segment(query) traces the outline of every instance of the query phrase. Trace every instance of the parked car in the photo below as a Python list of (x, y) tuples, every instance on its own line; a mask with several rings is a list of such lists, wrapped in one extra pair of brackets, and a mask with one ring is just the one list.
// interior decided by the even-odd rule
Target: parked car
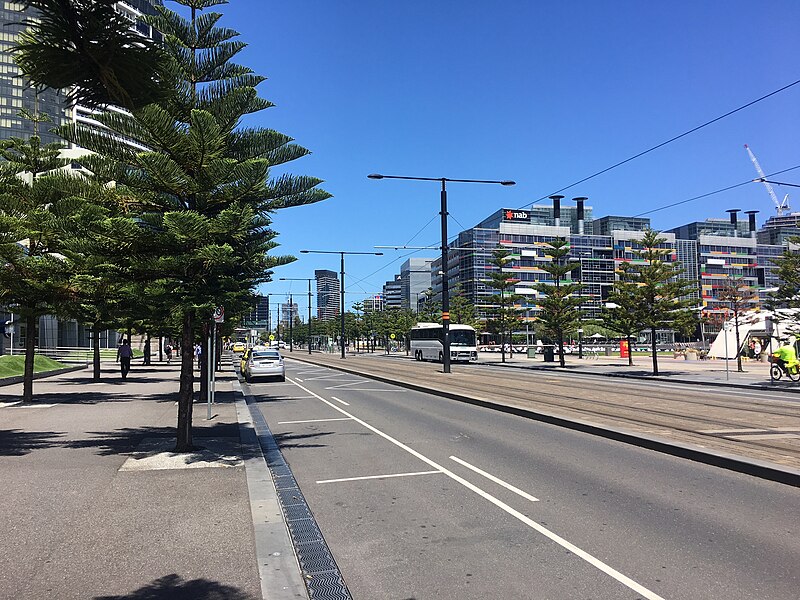
[(242, 342), (235, 342), (232, 347), (232, 351), (235, 353), (243, 353), (246, 349), (246, 345)]
[(244, 365), (243, 372), (245, 380), (249, 382), (257, 378), (274, 378), (280, 381), (285, 381), (285, 368), (283, 358), (278, 350), (274, 348), (262, 347), (255, 347), (249, 351), (248, 357)]

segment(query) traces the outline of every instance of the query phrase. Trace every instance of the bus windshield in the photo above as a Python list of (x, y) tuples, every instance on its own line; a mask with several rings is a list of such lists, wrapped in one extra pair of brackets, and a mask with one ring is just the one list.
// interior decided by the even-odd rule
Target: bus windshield
[(450, 336), (451, 340), (450, 342), (451, 346), (467, 346), (471, 347), (476, 345), (475, 331), (465, 330), (450, 330)]

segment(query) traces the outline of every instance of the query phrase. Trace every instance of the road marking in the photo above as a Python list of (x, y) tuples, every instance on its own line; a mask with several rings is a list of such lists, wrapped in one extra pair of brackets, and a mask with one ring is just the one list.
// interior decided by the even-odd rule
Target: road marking
[(295, 377), (296, 380), (300, 382), (303, 382), (303, 380), (298, 377)]
[(322, 422), (335, 421), (339, 421), (352, 420), (346, 417), (344, 418), (334, 418), (322, 419), (306, 420), (302, 420), (288, 421), (278, 422), (278, 424), (287, 424), (310, 423)]
[(443, 472), (438, 470), (431, 471), (428, 471), (405, 473), (382, 475), (366, 476), (336, 479), (324, 480), (320, 480), (315, 483), (320, 484), (343, 482), (363, 480), (392, 478), (433, 474), (440, 474)]
[(760, 433), (766, 431), (765, 429), (741, 428), (743, 429), (725, 429), (703, 430), (699, 430), (698, 433), (709, 434), (727, 434), (750, 433)]
[(416, 457), (482, 497), (549, 539), (634, 591), (648, 600), (664, 600), (664, 598), (653, 592), (586, 552), (546, 528), (473, 484), (406, 445), (364, 421), (358, 418), (299, 384), (295, 384), (306, 392), (315, 396), (321, 401), (392, 443)]
[(796, 439), (800, 438), (800, 434), (794, 433), (767, 433), (763, 434), (759, 434), (755, 435), (751, 434), (747, 435), (730, 435), (724, 436), (730, 439), (742, 441), (753, 440), (762, 440), (785, 439)]
[(14, 402), (4, 402), (0, 403), (0, 408), (5, 408), (21, 404), (22, 401), (16, 401)]
[(30, 404), (28, 405), (21, 405), (16, 408), (18, 408), (22, 409), (31, 408), (50, 408), (56, 406), (56, 404)]
[(486, 472), (455, 456), (449, 456), (450, 459), (468, 468), (492, 481), (529, 500), (533, 502), (538, 502), (539, 499), (529, 494)]
[(331, 398), (336, 401), (346, 406), (349, 406), (350, 404), (344, 401), (339, 399), (340, 398), (334, 397), (332, 396)]

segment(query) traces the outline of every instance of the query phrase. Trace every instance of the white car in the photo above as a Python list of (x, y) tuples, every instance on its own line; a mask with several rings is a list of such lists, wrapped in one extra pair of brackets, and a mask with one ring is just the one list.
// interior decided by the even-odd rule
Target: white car
[(285, 370), (284, 361), (278, 349), (258, 346), (251, 349), (247, 361), (244, 366), (244, 376), (246, 381), (249, 382), (257, 378), (275, 378), (281, 381), (285, 381)]

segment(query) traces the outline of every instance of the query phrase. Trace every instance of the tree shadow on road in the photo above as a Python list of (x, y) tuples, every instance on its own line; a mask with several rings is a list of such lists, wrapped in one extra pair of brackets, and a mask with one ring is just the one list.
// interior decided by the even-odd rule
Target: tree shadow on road
[(278, 446), (281, 450), (287, 448), (320, 448), (327, 447), (327, 444), (296, 443), (299, 440), (317, 438), (325, 436), (333, 435), (334, 432), (314, 432), (316, 433), (298, 434), (293, 434), (289, 433), (281, 434), (272, 434)]
[(126, 595), (96, 596), (93, 600), (257, 600), (256, 597), (236, 587), (207, 579), (184, 580), (178, 574), (172, 574), (160, 578)]

